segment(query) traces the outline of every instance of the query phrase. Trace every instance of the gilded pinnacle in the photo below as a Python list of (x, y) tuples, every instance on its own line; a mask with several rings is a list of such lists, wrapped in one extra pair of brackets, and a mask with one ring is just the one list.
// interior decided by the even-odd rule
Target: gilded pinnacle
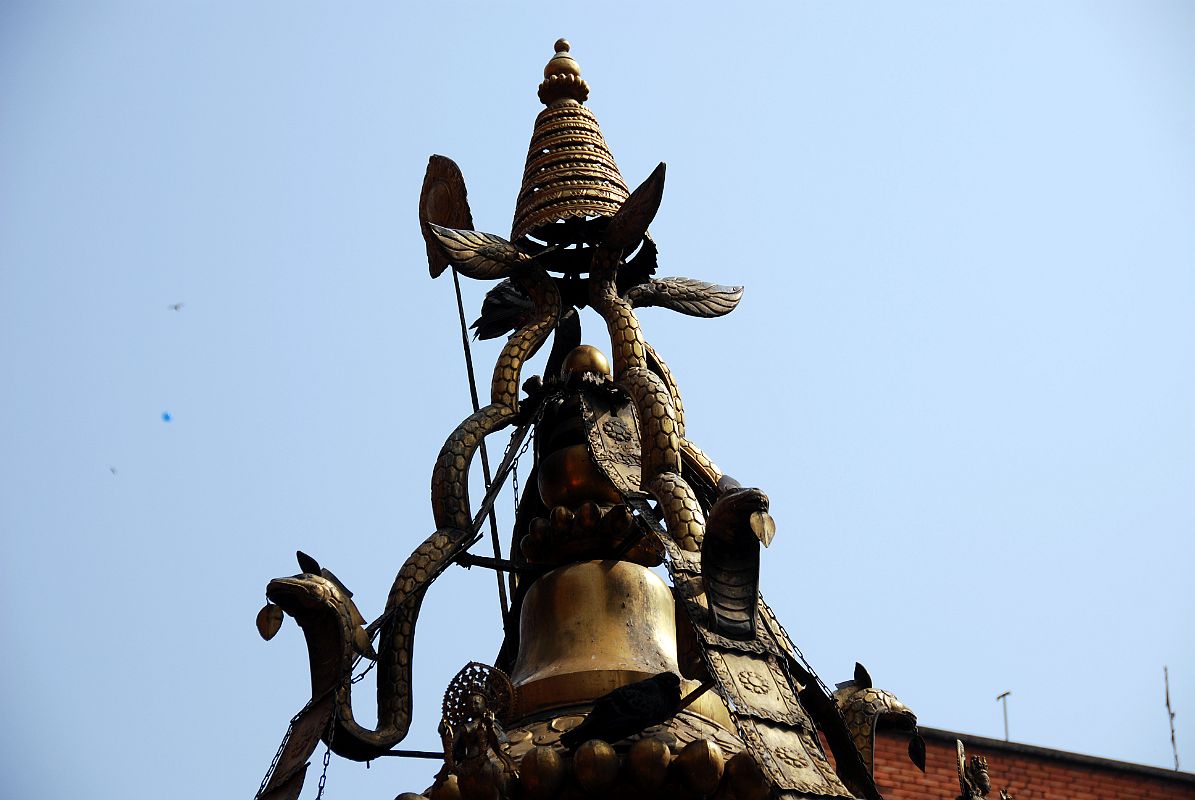
[(545, 78), (539, 87), (539, 97), (546, 106), (537, 117), (529, 148), (522, 184), (518, 197), (511, 239), (518, 241), (529, 235), (543, 242), (561, 243), (548, 226), (567, 220), (584, 220), (596, 217), (611, 218), (627, 199), (629, 192), (600, 130), (597, 119), (583, 103), (588, 98), (589, 86), (580, 76), (582, 70), (570, 53), (568, 40), (560, 39), (555, 42), (555, 53), (544, 69)]
[(587, 99), (589, 92), (588, 84), (581, 78), (581, 70), (578, 63), (570, 54), (570, 43), (562, 38), (555, 42), (555, 54), (544, 67), (544, 80), (539, 87), (538, 94), (541, 101), (546, 105), (569, 100), (582, 103)]

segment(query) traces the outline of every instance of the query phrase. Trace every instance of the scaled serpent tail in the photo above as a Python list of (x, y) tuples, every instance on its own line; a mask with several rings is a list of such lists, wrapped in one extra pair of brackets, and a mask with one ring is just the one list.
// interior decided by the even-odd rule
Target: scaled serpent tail
[[(648, 366), (649, 350), (631, 302), (619, 295), (616, 282), (621, 253), (602, 245), (595, 252), (590, 281), (590, 303), (606, 322), (610, 334), (614, 379), (629, 395), (638, 412), (642, 441), (642, 486), (658, 500), (669, 533), (679, 546), (690, 552), (699, 552), (706, 522), (694, 491), (681, 475), (683, 440), (683, 423), (679, 419), (673, 398), (674, 393), (661, 377)], [(663, 363), (651, 353), (658, 368)], [(668, 375), (667, 368), (663, 366), (661, 373)]]

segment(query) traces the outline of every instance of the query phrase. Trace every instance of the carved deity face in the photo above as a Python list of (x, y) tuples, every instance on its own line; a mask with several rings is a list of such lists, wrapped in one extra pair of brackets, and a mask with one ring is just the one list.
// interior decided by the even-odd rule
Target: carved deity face
[(487, 702), (485, 696), (477, 693), (473, 693), (468, 696), (467, 706), (470, 716), (477, 717), (485, 713), (487, 709)]

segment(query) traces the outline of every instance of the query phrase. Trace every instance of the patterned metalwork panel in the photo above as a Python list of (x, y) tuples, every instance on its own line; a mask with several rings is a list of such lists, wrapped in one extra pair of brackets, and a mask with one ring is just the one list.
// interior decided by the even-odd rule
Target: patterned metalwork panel
[(838, 778), (818, 745), (811, 725), (804, 730), (753, 719), (738, 719), (740, 733), (755, 758), (776, 787), (781, 790), (831, 797), (853, 797)]
[(640, 448), (640, 429), (633, 404), (627, 403), (615, 406), (606, 405), (602, 406), (583, 396), (583, 414), (589, 446), (589, 454), (622, 495), (626, 495), (639, 492), (642, 474)]
[(723, 688), (735, 698), (735, 709), (739, 713), (788, 725), (805, 726), (809, 724), (809, 720), (790, 687), (785, 674), (773, 656), (750, 653), (739, 653), (718, 648), (706, 648), (707, 662)]
[(646, 500), (629, 502), (664, 545), (669, 557), (667, 563), (680, 607), (685, 610), (701, 642), (706, 665), (717, 682), (717, 690), (727, 704), (740, 737), (773, 785), (785, 796), (854, 797), (833, 769), (820, 744), (813, 723), (796, 695), (804, 688), (783, 665), (791, 659), (792, 645), (765, 601), (759, 599), (760, 618), (765, 623), (757, 626), (754, 640), (738, 641), (716, 635), (707, 628), (708, 612), (703, 604), (699, 557), (680, 548), (664, 531)]

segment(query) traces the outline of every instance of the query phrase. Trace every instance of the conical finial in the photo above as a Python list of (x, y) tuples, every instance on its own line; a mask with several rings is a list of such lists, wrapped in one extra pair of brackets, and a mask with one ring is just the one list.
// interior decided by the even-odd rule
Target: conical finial
[(544, 242), (560, 243), (550, 232), (551, 225), (568, 220), (585, 220), (597, 217), (612, 218), (628, 198), (629, 192), (600, 130), (597, 119), (584, 104), (590, 88), (580, 76), (580, 67), (570, 54), (569, 41), (560, 38), (555, 44), (555, 54), (544, 69), (545, 78), (539, 87), (539, 97), (546, 106), (537, 116), (529, 147), (522, 185), (517, 200), (512, 239), (518, 241), (530, 236)]
[(581, 77), (581, 71), (577, 62), (570, 54), (570, 43), (562, 38), (555, 41), (555, 54), (544, 68), (544, 81), (539, 85), (538, 96), (546, 106), (561, 100), (571, 100), (582, 103), (588, 98), (589, 87)]

